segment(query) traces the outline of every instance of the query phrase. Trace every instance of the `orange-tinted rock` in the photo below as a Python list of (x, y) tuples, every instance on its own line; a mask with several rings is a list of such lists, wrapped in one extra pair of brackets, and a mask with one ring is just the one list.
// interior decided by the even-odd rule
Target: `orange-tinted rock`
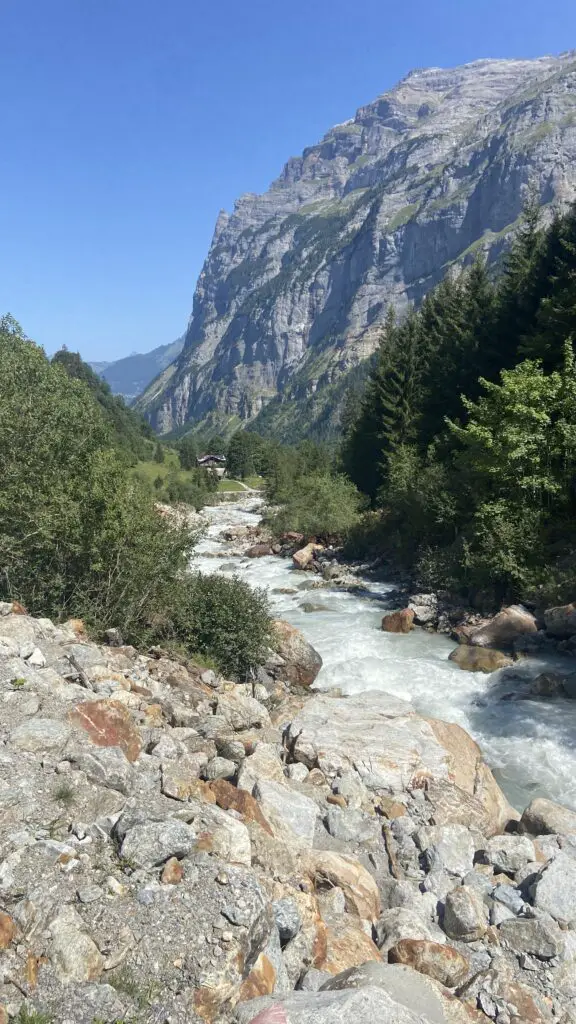
[(399, 611), (394, 612), (384, 616), (382, 620), (382, 630), (387, 632), (403, 634), (407, 634), (413, 629), (414, 623), (414, 611), (410, 608), (406, 608)]
[(250, 558), (257, 558), (272, 555), (272, 549), (270, 545), (266, 543), (258, 543), (246, 550), (245, 555)]
[(12, 613), (15, 614), (26, 615), (28, 614), (27, 610), (24, 605), (17, 601), (12, 601)]
[(360, 926), (360, 922), (344, 916), (338, 925), (327, 927), (325, 933), (326, 951), (324, 956), (320, 961), (315, 960), (315, 966), (335, 976), (352, 967), (358, 966), (369, 961), (382, 961), (382, 956), (376, 945)]
[(315, 552), (323, 550), (323, 546), (313, 543), (309, 543), (304, 547), (295, 552), (293, 556), (293, 564), (295, 568), (302, 570), (306, 569), (312, 562), (314, 558)]
[(311, 851), (307, 862), (309, 871), (316, 884), (324, 887), (328, 885), (339, 888), (343, 891), (347, 912), (367, 921), (376, 922), (381, 912), (380, 895), (375, 881), (363, 865), (353, 857), (331, 851)]
[(238, 789), (230, 783), (223, 779), (217, 779), (210, 784), (210, 789), (218, 806), (225, 810), (234, 810), (241, 814), (244, 821), (251, 821), (259, 823), (270, 836), (274, 834), (256, 799), (247, 791)]
[(82, 703), (73, 708), (69, 715), (70, 721), (75, 725), (83, 729), (92, 743), (100, 747), (120, 747), (129, 761), (134, 762), (138, 757), (141, 750), (141, 740), (139, 732), (128, 711), (120, 702), (113, 700), (97, 700)]
[(15, 926), (13, 920), (8, 914), (0, 912), (0, 949), (7, 949), (11, 942), (12, 942), (15, 935)]
[(184, 870), (181, 864), (176, 857), (171, 857), (164, 866), (161, 876), (161, 881), (165, 884), (175, 885), (180, 883), (184, 876)]
[(485, 624), (470, 632), (468, 641), (472, 646), (487, 647), (509, 647), (520, 636), (537, 632), (537, 624), (535, 618), (527, 609), (520, 605), (513, 605), (503, 609)]
[(465, 671), (490, 673), (513, 664), (513, 659), (500, 651), (492, 648), (476, 647), (461, 645), (450, 653), (449, 660)]
[(0, 1005), (0, 1024), (9, 1024), (8, 1012), (5, 1006)]
[(261, 953), (258, 957), (254, 966), (241, 986), (239, 1001), (242, 1002), (273, 993), (276, 980), (276, 972), (272, 964), (266, 955)]
[(64, 624), (64, 626), (72, 630), (77, 636), (81, 637), (85, 637), (85, 628), (83, 620), (74, 618), (67, 620)]
[(406, 806), (402, 803), (384, 794), (379, 799), (378, 806), (384, 816), (390, 820), (405, 816), (406, 814)]
[(282, 678), (298, 685), (307, 687), (312, 685), (322, 666), (322, 659), (316, 650), (308, 642), (299, 630), (283, 620), (276, 620), (274, 624), (275, 646), (277, 652), (285, 663), (280, 670)]
[(328, 803), (337, 806), (341, 807), (343, 809), (347, 809), (348, 804), (346, 798), (340, 794), (330, 793), (326, 798)]
[(440, 944), (429, 940), (405, 938), (399, 941), (389, 952), (388, 956), (389, 962), (406, 965), (423, 974), (433, 978), (450, 988), (457, 986), (463, 981), (469, 972), (470, 967), (467, 959), (455, 949), (447, 944)]

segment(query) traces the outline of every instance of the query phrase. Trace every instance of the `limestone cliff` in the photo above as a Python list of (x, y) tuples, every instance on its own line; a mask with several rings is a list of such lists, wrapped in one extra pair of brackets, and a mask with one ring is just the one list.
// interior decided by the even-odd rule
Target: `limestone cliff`
[(263, 195), (246, 194), (238, 199), (232, 214), (220, 213), (211, 247), (197, 284), (184, 350), (174, 364), (151, 385), (139, 403), (159, 431), (172, 431), (189, 421), (226, 429), (253, 419), (273, 400), (263, 417), (268, 429), (288, 437), (330, 422), (329, 406), (345, 375), (373, 351), (387, 306), (418, 302), (452, 264), (470, 259), (481, 249), (496, 260), (517, 223), (528, 186), (538, 187), (544, 205), (567, 203), (574, 196), (576, 181), (576, 53), (532, 60), (483, 60), (449, 70), (434, 68), (413, 71), (395, 87), (328, 132), (320, 142), (286, 164), (280, 176)]

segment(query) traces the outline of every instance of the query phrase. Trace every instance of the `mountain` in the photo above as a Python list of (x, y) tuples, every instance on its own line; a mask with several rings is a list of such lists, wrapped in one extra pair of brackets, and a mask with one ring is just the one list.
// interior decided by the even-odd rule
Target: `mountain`
[(146, 389), (152, 380), (177, 358), (181, 351), (184, 343), (184, 336), (171, 343), (161, 346), (145, 354), (135, 353), (114, 362), (93, 362), (89, 364), (95, 372), (101, 376), (109, 385), (113, 393), (124, 396), (127, 402), (131, 402)]
[(413, 71), (391, 90), (357, 111), (353, 118), (332, 128), (319, 143), (287, 162), (280, 176), (263, 195), (245, 194), (237, 200), (232, 215), (222, 211), (195, 291), (192, 314), (181, 355), (148, 388), (138, 405), (160, 433), (178, 429), (186, 422), (223, 431), (259, 417), (255, 426), (287, 438), (333, 430), (333, 408), (346, 378), (373, 352), (387, 306), (417, 303), (452, 265), (468, 261), (482, 250), (494, 262), (518, 224), (528, 188), (537, 189), (544, 207), (569, 203), (576, 191), (576, 52), (530, 60), (482, 60), (449, 70), (434, 68)]

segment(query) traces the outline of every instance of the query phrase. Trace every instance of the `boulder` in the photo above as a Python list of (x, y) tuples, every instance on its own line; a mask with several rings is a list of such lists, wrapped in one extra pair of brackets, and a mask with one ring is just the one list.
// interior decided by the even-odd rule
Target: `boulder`
[(561, 639), (566, 639), (576, 634), (576, 603), (571, 603), (566, 605), (549, 608), (544, 613), (544, 619), (546, 631), (550, 636)]
[(315, 851), (309, 854), (307, 861), (307, 869), (317, 887), (336, 886), (342, 891), (347, 912), (372, 923), (377, 922), (380, 911), (380, 898), (377, 883), (362, 864), (353, 857), (329, 851)]
[(11, 732), (9, 738), (9, 746), (17, 750), (33, 753), (47, 753), (62, 750), (70, 734), (70, 729), (64, 722), (38, 717), (24, 721)]
[(576, 859), (560, 851), (557, 856), (543, 868), (532, 888), (534, 905), (537, 909), (545, 911), (551, 915), (555, 920), (568, 924), (576, 923)]
[(435, 979), (442, 984), (452, 988), (462, 983), (470, 971), (470, 964), (464, 955), (449, 945), (437, 943), (429, 940), (403, 939), (389, 950), (388, 957), (390, 963), (402, 964)]
[(275, 620), (274, 625), (274, 646), (283, 663), (278, 673), (284, 680), (301, 686), (308, 687), (314, 682), (322, 666), (322, 660), (319, 654), (297, 629), (283, 620)]
[(538, 632), (535, 617), (525, 608), (521, 605), (513, 605), (503, 609), (485, 624), (467, 634), (469, 645), (481, 647), (511, 647), (515, 640), (524, 635)]
[(90, 742), (99, 747), (120, 747), (128, 761), (134, 762), (139, 756), (141, 749), (141, 739), (139, 731), (126, 707), (116, 700), (87, 701), (77, 705), (68, 715), (71, 723), (85, 732)]
[(461, 878), (472, 869), (475, 851), (475, 843), (469, 828), (461, 823), (452, 825), (432, 826), (421, 829), (417, 835), (418, 845), (425, 855), (430, 870), (442, 870), (453, 876)]
[(235, 1019), (238, 1024), (336, 1024), (382, 1024), (389, 1021), (395, 1024), (445, 1024), (439, 1017), (428, 1017), (399, 1005), (384, 989), (375, 986), (358, 989), (344, 989), (340, 991), (294, 992), (279, 999), (254, 1000), (254, 1006), (249, 1003), (237, 1008)]
[(258, 558), (268, 556), (273, 554), (272, 547), (266, 543), (257, 543), (246, 550), (245, 555), (250, 558)]
[(149, 870), (173, 857), (181, 858), (190, 853), (195, 846), (197, 837), (195, 831), (186, 824), (175, 820), (159, 822), (150, 821), (133, 827), (127, 831), (120, 850), (120, 855), (131, 864)]
[(407, 634), (414, 628), (414, 610), (411, 608), (407, 608), (387, 614), (383, 617), (381, 627), (383, 631), (393, 633)]
[(443, 924), (443, 929), (451, 939), (466, 942), (472, 942), (482, 938), (487, 929), (487, 915), (482, 901), (476, 892), (467, 886), (460, 886), (448, 893), (446, 897)]
[(287, 839), (291, 837), (305, 846), (312, 847), (318, 811), (316, 802), (283, 784), (268, 780), (259, 779), (254, 789), (254, 796), (261, 808), (264, 817), (277, 837)]
[(438, 599), (436, 594), (419, 594), (411, 596), (408, 604), (408, 608), (414, 611), (414, 622), (416, 625), (425, 626), (436, 622), (438, 618)]
[(450, 653), (449, 660), (465, 671), (491, 673), (503, 668), (510, 666), (514, 663), (511, 657), (498, 650), (472, 647), (461, 645)]
[(527, 836), (507, 834), (492, 837), (486, 844), (485, 853), (487, 862), (493, 866), (497, 872), (504, 872), (512, 874), (522, 868), (526, 863), (534, 861), (536, 857), (534, 845)]
[(522, 831), (536, 836), (541, 835), (576, 835), (576, 812), (545, 798), (535, 798), (523, 812), (520, 823)]
[(498, 934), (503, 945), (518, 954), (527, 954), (535, 956), (543, 960), (548, 960), (558, 956), (562, 953), (564, 946), (563, 937), (559, 927), (552, 921), (534, 918), (514, 918), (505, 921), (500, 925)]
[(82, 918), (72, 906), (64, 906), (50, 925), (51, 941), (49, 948), (50, 958), (56, 969), (58, 976), (64, 983), (93, 981), (99, 978), (104, 968), (104, 959), (93, 940), (88, 934)]
[(294, 553), (293, 558), (293, 564), (296, 569), (303, 570), (307, 568), (312, 563), (316, 551), (324, 550), (322, 546), (314, 543), (309, 543)]
[(410, 939), (429, 940), (439, 944), (444, 944), (446, 940), (444, 933), (430, 918), (406, 907), (395, 907), (384, 911), (378, 921), (376, 927), (376, 936), (377, 944), (384, 956), (403, 939)]

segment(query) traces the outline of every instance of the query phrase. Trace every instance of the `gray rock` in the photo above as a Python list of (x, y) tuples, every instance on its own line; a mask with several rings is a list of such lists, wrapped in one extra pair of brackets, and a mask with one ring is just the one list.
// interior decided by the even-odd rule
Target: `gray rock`
[(61, 751), (70, 735), (71, 729), (66, 723), (47, 718), (33, 718), (27, 721), (23, 722), (12, 731), (9, 737), (9, 745), (15, 749), (35, 753)]
[(549, 913), (552, 917), (559, 921), (569, 923), (576, 922), (576, 860), (560, 852), (557, 857), (553, 860), (543, 869), (533, 885), (533, 892), (534, 906)]
[(527, 833), (538, 836), (544, 834), (576, 835), (576, 813), (561, 805), (544, 798), (536, 798), (525, 810), (521, 819), (521, 827)]
[(239, 687), (235, 692), (219, 695), (216, 715), (223, 719), (228, 728), (221, 729), (221, 732), (246, 730), (256, 726), (262, 726), (270, 724), (270, 717), (266, 708), (256, 700), (248, 695), (238, 692)]
[(260, 804), (265, 817), (276, 833), (280, 836), (292, 833), (302, 844), (311, 848), (313, 843), (318, 811), (316, 803), (309, 798), (279, 783), (269, 780), (259, 779), (254, 789), (254, 795)]
[(475, 843), (469, 828), (464, 825), (447, 825), (443, 826), (433, 826), (423, 829), (418, 833), (417, 840), (421, 850), (425, 853), (430, 869), (443, 870), (450, 874), (461, 878), (472, 869), (475, 851)]
[(487, 915), (486, 910), (480, 898), (474, 890), (463, 886), (457, 888), (448, 894), (446, 898), (443, 923), (443, 929), (450, 938), (466, 942), (471, 942), (481, 938), (487, 930)]
[(210, 760), (206, 768), (206, 778), (209, 780), (215, 780), (220, 778), (227, 779), (231, 779), (236, 775), (237, 769), (237, 764), (233, 761), (223, 757), (215, 757)]
[(510, 835), (504, 835), (496, 836), (488, 840), (485, 850), (487, 862), (493, 865), (497, 872), (513, 873), (523, 867), (527, 863), (535, 860), (535, 851), (533, 842), (526, 836)]
[(548, 960), (560, 955), (564, 946), (562, 934), (555, 922), (542, 919), (516, 918), (512, 920), (507, 920), (500, 925), (499, 934), (502, 943), (508, 948), (519, 954), (524, 953), (536, 956), (541, 959)]
[(127, 862), (141, 868), (148, 870), (162, 864), (171, 857), (181, 858), (190, 853), (194, 847), (197, 837), (192, 828), (182, 822), (171, 820), (159, 822), (150, 822), (133, 827), (127, 832), (121, 847), (120, 854)]
[[(272, 997), (257, 999), (237, 1007), (234, 1018), (237, 1024), (250, 1024), (258, 1018), (258, 1024), (275, 1024), (280, 1021), (285, 1021), (289, 1024), (381, 1024), (388, 1021), (398, 1024), (445, 1024), (444, 1018), (424, 1016), (400, 1005), (383, 989), (374, 986), (360, 989), (346, 989), (341, 991), (295, 992), (278, 1000)], [(271, 1010), (270, 1016), (263, 1011)]]
[(298, 763), (287, 765), (286, 771), (286, 775), (291, 779), (298, 782), (304, 782), (309, 773), (309, 769), (304, 764)]
[(521, 894), (517, 889), (510, 885), (503, 884), (499, 884), (492, 889), (492, 896), (495, 901), (499, 902), (506, 907), (516, 915), (522, 912), (525, 904)]
[(315, 992), (319, 991), (324, 983), (330, 980), (331, 975), (327, 972), (314, 968), (310, 968), (302, 978), (300, 981), (298, 986), (299, 990), (306, 992)]
[(441, 943), (446, 942), (446, 937), (442, 930), (428, 918), (422, 916), (412, 909), (401, 907), (384, 911), (377, 923), (375, 928), (377, 945), (384, 955), (402, 939), (426, 939)]
[(357, 967), (353, 967), (335, 976), (322, 987), (321, 991), (335, 991), (353, 989), (363, 989), (373, 986), (383, 989), (397, 1005), (411, 1011), (431, 1024), (446, 1024), (446, 1019), (441, 1001), (428, 980), (422, 975), (404, 965), (378, 963), (374, 960)]
[(50, 925), (51, 941), (49, 949), (50, 958), (55, 966), (59, 976), (65, 983), (76, 982), (87, 982), (99, 977), (103, 969), (104, 960), (95, 943), (87, 933), (83, 920), (73, 907), (67, 906), (62, 909)]
[(272, 905), (275, 920), (279, 933), (281, 945), (284, 946), (296, 936), (300, 930), (302, 923), (298, 907), (294, 900), (287, 898), (275, 900)]

